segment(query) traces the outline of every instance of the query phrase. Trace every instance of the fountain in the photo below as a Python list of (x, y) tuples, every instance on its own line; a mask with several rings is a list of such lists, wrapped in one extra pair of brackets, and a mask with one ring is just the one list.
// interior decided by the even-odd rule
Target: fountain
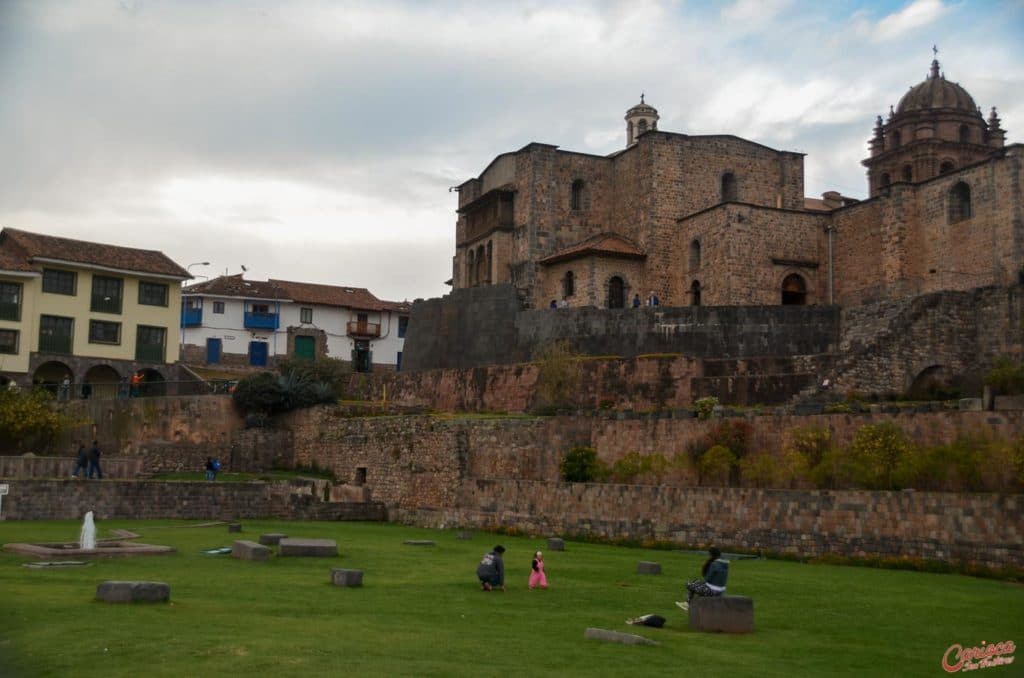
[(39, 558), (76, 556), (80, 557), (148, 555), (156, 555), (173, 553), (174, 549), (167, 546), (134, 543), (126, 540), (134, 539), (140, 536), (124, 530), (112, 530), (117, 538), (97, 540), (93, 511), (88, 511), (84, 517), (78, 542), (64, 543), (11, 543), (3, 545), (3, 550)]
[(94, 550), (96, 547), (96, 533), (93, 514), (93, 511), (88, 511), (84, 517), (82, 527), (80, 532), (79, 547), (84, 550)]

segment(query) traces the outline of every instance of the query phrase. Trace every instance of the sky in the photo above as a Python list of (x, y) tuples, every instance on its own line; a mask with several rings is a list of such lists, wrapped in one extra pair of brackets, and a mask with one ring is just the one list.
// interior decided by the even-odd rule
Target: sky
[(691, 134), (733, 134), (774, 148), (805, 153), (805, 193), (815, 197), (828, 190), (866, 198), (863, 160), (876, 118), (928, 73), (934, 44), (946, 78), (963, 84), (986, 114), (996, 105), (1009, 142), (1024, 141), (1024, 0), (842, 1), (750, 0), (716, 3), (675, 0), (468, 2), (189, 0), (0, 0), (0, 226), (164, 252), (198, 278), (240, 273), (253, 280), (272, 278), (362, 287), (387, 301), (435, 297), (449, 291), (458, 196), (448, 189), (478, 175), (495, 156), (535, 141), (602, 156), (625, 147), (624, 113), (644, 94), (660, 115), (659, 130)]

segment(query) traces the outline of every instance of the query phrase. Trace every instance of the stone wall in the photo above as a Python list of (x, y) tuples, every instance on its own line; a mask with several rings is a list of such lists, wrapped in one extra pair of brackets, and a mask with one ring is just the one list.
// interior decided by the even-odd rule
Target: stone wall
[(810, 556), (837, 554), (852, 556), (917, 557), (963, 563), (972, 562), (995, 568), (1024, 567), (1024, 525), (1019, 518), (1024, 500), (1020, 495), (1000, 495), (896, 492), (766, 490), (722, 488), (688, 488), (474, 479), (462, 484), (456, 507), (442, 510), (397, 511), (394, 518), (427, 526), (496, 527), (514, 528), (536, 535), (595, 535), (611, 538), (656, 539), (691, 545), (717, 544), (725, 548), (761, 549)]
[[(65, 478), (70, 477), (78, 457), (4, 456), (0, 456), (0, 478), (6, 479), (17, 478)], [(108, 458), (104, 456), (99, 464), (105, 479), (129, 479), (138, 477), (144, 467), (142, 459)], [(79, 473), (82, 479), (86, 479), (86, 468)]]
[[(2, 511), (6, 520), (58, 520), (81, 519), (87, 511), (94, 511), (96, 520), (123, 519), (153, 520), (158, 519), (209, 520), (260, 519), (307, 520), (387, 520), (386, 509), (379, 503), (325, 502), (310, 492), (302, 481), (237, 483), (195, 482), (121, 481), (88, 482), (68, 480), (15, 480), (9, 480), (9, 494), (3, 498)], [(69, 540), (76, 540), (78, 535), (69, 535)]]

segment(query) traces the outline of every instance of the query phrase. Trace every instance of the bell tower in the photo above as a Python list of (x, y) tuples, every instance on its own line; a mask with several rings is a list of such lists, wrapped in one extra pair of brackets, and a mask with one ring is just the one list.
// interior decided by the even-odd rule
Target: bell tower
[(630, 108), (625, 115), (627, 139), (627, 147), (632, 146), (640, 136), (644, 133), (651, 130), (657, 130), (657, 122), (659, 118), (657, 110), (644, 102), (645, 95), (642, 92), (640, 103)]

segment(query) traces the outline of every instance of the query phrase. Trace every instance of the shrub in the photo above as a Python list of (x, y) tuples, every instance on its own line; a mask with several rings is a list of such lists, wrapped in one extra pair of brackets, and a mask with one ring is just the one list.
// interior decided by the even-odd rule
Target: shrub
[(720, 404), (719, 398), (713, 396), (701, 397), (694, 402), (694, 408), (698, 419), (702, 420), (706, 420), (710, 418), (714, 410), (714, 408)]
[(277, 364), (281, 375), (294, 374), (312, 383), (327, 385), (333, 392), (336, 397), (345, 397), (352, 372), (351, 363), (332, 358), (323, 358), (315, 360), (309, 360), (293, 358), (279, 360)]
[(855, 435), (851, 445), (849, 457), (853, 479), (858, 484), (870, 489), (898, 489), (899, 472), (908, 462), (913, 451), (913, 446), (906, 434), (898, 425), (890, 422), (875, 424), (869, 424), (860, 428)]
[(318, 404), (334, 402), (336, 398), (334, 388), (323, 382), (315, 382), (301, 372), (291, 371), (279, 376), (269, 372), (264, 372), (244, 378), (238, 382), (233, 395), (233, 404), (242, 414), (268, 417), (272, 415)]
[(722, 445), (715, 445), (706, 451), (700, 459), (701, 484), (709, 484), (727, 486), (731, 474), (737, 462), (736, 457), (730, 449)]
[(739, 463), (744, 483), (759, 488), (776, 487), (779, 476), (779, 468), (775, 460), (770, 454), (763, 452), (758, 452), (742, 459)]
[(534, 410), (574, 408), (574, 396), (578, 392), (581, 377), (578, 359), (572, 352), (567, 342), (559, 341), (548, 345), (535, 352), (534, 361), (539, 369), (535, 390), (535, 399)]
[(560, 465), (560, 475), (563, 481), (572, 482), (591, 482), (599, 480), (604, 476), (602, 463), (597, 456), (597, 452), (593, 447), (577, 446), (570, 449), (565, 455)]
[(1007, 357), (1003, 357), (996, 360), (994, 367), (986, 376), (985, 383), (1002, 395), (1012, 395), (1024, 393), (1024, 363), (1015, 362)]
[(39, 388), (28, 391), (12, 391), (2, 387), (0, 391), (0, 448), (20, 452), (26, 449), (43, 449), (49, 447), (71, 422), (66, 416), (50, 407), (52, 395), (49, 391)]
[(810, 468), (817, 466), (832, 446), (831, 433), (829, 429), (823, 426), (804, 426), (792, 429), (789, 433), (789, 442), (785, 448), (786, 452), (792, 451), (802, 457)]

